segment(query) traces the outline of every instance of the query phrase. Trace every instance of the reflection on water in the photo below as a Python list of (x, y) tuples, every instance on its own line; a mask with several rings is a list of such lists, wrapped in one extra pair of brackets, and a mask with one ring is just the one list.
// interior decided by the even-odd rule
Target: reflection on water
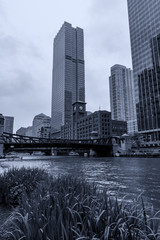
[(127, 194), (129, 199), (134, 198), (143, 192), (143, 196), (150, 202), (153, 203), (156, 208), (160, 208), (160, 198), (159, 200), (160, 192), (160, 159), (146, 158), (92, 158), (72, 157), (68, 157), (63, 156), (59, 157), (40, 157), (41, 159), (40, 161), (38, 156), (37, 159), (26, 159), (22, 161), (0, 161), (0, 173), (9, 168), (14, 167), (38, 167), (46, 169), (49, 173), (56, 177), (60, 175), (69, 175), (74, 176), (85, 179), (89, 182), (95, 182), (100, 187), (106, 187), (110, 194), (114, 194), (118, 193), (118, 196), (121, 197)]

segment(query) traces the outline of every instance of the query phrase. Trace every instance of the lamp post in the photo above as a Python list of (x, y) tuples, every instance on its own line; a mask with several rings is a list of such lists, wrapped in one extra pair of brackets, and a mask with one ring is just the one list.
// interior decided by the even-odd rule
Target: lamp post
[(2, 136), (4, 129), (4, 118), (2, 114), (0, 114), (0, 157), (3, 157), (3, 141)]

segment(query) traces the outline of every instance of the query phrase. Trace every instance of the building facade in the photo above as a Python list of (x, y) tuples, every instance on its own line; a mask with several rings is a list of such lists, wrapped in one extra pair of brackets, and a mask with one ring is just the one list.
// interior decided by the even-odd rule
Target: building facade
[(32, 137), (33, 133), (32, 126), (28, 126), (30, 127), (23, 127), (19, 128), (16, 132), (17, 135), (26, 136)]
[(28, 126), (26, 129), (25, 134), (27, 136), (32, 137), (33, 131), (33, 127), (32, 126)]
[[(127, 123), (123, 121), (113, 120), (111, 118), (111, 112), (98, 110), (88, 116), (85, 113), (82, 117), (78, 118), (75, 117), (75, 121), (77, 118), (77, 122), (76, 120), (73, 125), (69, 124), (67, 124), (61, 127), (61, 138), (63, 139), (96, 139), (107, 138), (111, 136), (120, 136), (127, 132)], [(79, 110), (78, 112), (76, 108), (74, 113), (79, 115)], [(83, 112), (83, 109), (81, 107), (80, 112), (84, 113)], [(73, 131), (77, 133), (74, 133), (73, 138), (72, 137), (72, 133)], [(74, 119), (74, 114), (73, 117)]]
[(14, 117), (8, 116), (4, 116), (4, 132), (5, 132), (13, 134), (13, 129), (14, 121)]
[(127, 121), (128, 134), (129, 133), (133, 133), (137, 132), (136, 108), (135, 105), (134, 84), (133, 77), (133, 71), (130, 69), (122, 65), (117, 64), (111, 67), (111, 76), (109, 77), (110, 93), (111, 113), (113, 121), (114, 120)]
[(73, 28), (70, 23), (64, 22), (64, 23), (56, 36), (54, 40), (53, 53), (53, 62), (52, 85), (52, 98), (51, 121), (51, 131), (52, 133), (60, 131), (61, 127), (66, 124), (71, 124), (72, 118), (72, 104), (78, 101), (85, 102), (85, 87), (84, 64), (84, 44), (83, 29), (79, 28)]
[(49, 138), (50, 136), (51, 119), (50, 117), (45, 115), (46, 114), (41, 113), (41, 114), (36, 115), (33, 120), (32, 129), (32, 136), (35, 137), (40, 137)]
[(20, 127), (22, 128), (19, 128), (16, 132), (17, 135), (26, 136), (26, 128), (24, 127)]
[(159, 38), (160, 34), (160, 1), (156, 0), (128, 0), (128, 7), (129, 23), (130, 31), (131, 47), (133, 68), (134, 74), (135, 92), (136, 110), (137, 114), (138, 132), (146, 134), (146, 139), (150, 138), (154, 141), (160, 140), (160, 97), (160, 81), (159, 64), (160, 58), (159, 54), (160, 50)]
[(111, 128), (111, 136), (122, 136), (122, 135), (127, 133), (128, 128), (127, 123), (126, 121), (112, 120), (111, 121), (111, 125), (112, 123)]

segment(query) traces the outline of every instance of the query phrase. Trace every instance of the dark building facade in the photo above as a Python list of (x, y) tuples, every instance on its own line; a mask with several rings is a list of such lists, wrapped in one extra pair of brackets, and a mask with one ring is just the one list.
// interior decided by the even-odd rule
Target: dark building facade
[(139, 97), (139, 102), (137, 105), (138, 126), (141, 132), (147, 133), (146, 134), (146, 139), (150, 139), (151, 141), (155, 141), (160, 140), (160, 34), (151, 39), (151, 45), (150, 43), (152, 53), (152, 57), (153, 67), (151, 68), (144, 69), (141, 74), (138, 75)]
[(159, 67), (160, 55), (159, 57), (159, 52), (160, 16), (160, 1), (156, 0), (128, 0), (128, 9), (130, 32), (132, 59), (134, 76), (135, 92), (136, 107), (138, 128), (139, 133), (146, 134), (147, 139), (150, 135), (150, 140), (155, 141), (160, 140), (159, 134), (160, 132), (159, 117), (160, 105), (159, 101), (160, 91), (159, 76), (160, 72)]
[(60, 131), (61, 127), (66, 124), (71, 124), (72, 118), (72, 104), (78, 101), (85, 102), (85, 87), (84, 64), (84, 44), (83, 29), (79, 28), (73, 28), (70, 23), (64, 22), (64, 23), (56, 36), (54, 40), (53, 59), (52, 87), (52, 98), (51, 121), (51, 132), (54, 133)]
[[(111, 119), (111, 112), (105, 111), (95, 111), (95, 112), (87, 116), (85, 113), (83, 117), (82, 117), (76, 120), (73, 125), (74, 131), (74, 135), (72, 135), (73, 129), (72, 130), (72, 125), (67, 124), (61, 127), (61, 138), (66, 139), (88, 139), (99, 138), (97, 139), (103, 138), (107, 138), (111, 136), (120, 136), (127, 132), (127, 122), (122, 121), (114, 120)], [(79, 114), (77, 111), (75, 114)]]
[(77, 139), (91, 139), (93, 134), (93, 133), (97, 133), (96, 139), (97, 138), (108, 138), (111, 134), (111, 116), (110, 112), (104, 111), (97, 111), (91, 114), (90, 115), (78, 120), (77, 123)]
[(127, 123), (126, 121), (112, 120), (111, 123), (112, 124), (111, 129), (111, 136), (121, 136), (126, 133), (127, 133)]

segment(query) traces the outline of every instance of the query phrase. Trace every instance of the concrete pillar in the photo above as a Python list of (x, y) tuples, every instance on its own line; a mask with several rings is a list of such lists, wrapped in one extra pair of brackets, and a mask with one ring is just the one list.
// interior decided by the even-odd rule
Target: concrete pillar
[(84, 155), (84, 157), (88, 157), (89, 156), (88, 153), (85, 152)]
[(91, 149), (90, 148), (89, 156), (96, 156), (97, 155), (95, 151)]
[(2, 139), (3, 141), (2, 136), (4, 129), (4, 118), (2, 114), (0, 114), (0, 157), (3, 157), (4, 153), (3, 155), (3, 142)]
[(53, 156), (57, 156), (57, 148), (51, 148), (51, 155)]

